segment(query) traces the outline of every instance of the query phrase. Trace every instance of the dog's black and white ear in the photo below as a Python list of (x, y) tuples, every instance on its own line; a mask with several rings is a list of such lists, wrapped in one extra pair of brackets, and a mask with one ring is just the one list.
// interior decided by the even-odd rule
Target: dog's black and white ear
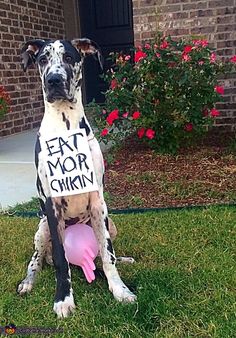
[(30, 65), (36, 62), (36, 59), (39, 52), (42, 47), (45, 43), (45, 40), (42, 40), (39, 39), (35, 40), (31, 40), (25, 43), (21, 50), (22, 66), (24, 73)]
[(77, 39), (73, 39), (71, 42), (74, 47), (84, 56), (89, 55), (96, 55), (97, 57), (101, 68), (103, 69), (103, 58), (101, 53), (100, 48), (95, 42), (87, 38), (79, 38)]

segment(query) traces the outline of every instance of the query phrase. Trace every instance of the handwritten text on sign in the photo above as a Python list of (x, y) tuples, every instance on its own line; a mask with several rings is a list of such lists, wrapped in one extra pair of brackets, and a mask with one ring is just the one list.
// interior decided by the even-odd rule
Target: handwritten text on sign
[(76, 129), (67, 131), (46, 139), (44, 138), (40, 138), (41, 145), (45, 162), (46, 170), (49, 184), (52, 197), (66, 196), (98, 190), (94, 168), (92, 159), (85, 130), (83, 129)]

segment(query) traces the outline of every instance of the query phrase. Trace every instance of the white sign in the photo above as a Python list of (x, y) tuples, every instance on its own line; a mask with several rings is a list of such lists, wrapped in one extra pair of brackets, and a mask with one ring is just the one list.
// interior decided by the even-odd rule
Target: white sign
[(92, 158), (85, 129), (77, 129), (75, 130), (69, 130), (59, 134), (46, 138), (47, 139), (40, 137), (40, 141), (50, 189), (52, 197), (67, 196), (98, 190)]

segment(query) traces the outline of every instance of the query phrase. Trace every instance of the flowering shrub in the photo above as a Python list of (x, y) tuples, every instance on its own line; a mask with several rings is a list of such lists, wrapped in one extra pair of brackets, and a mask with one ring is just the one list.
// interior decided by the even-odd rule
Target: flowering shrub
[(10, 96), (6, 91), (3, 86), (0, 86), (0, 120), (4, 117), (6, 113), (10, 111)]
[(206, 130), (206, 126), (211, 126), (215, 118), (221, 114), (215, 107), (216, 102), (222, 101), (222, 97), (225, 89), (217, 83), (217, 75), (231, 71), (235, 65), (236, 56), (224, 63), (217, 59), (215, 52), (210, 49), (206, 40), (192, 40), (187, 42), (183, 40), (175, 41), (170, 38), (161, 37), (154, 43), (145, 45), (136, 49), (133, 59), (130, 55), (115, 54), (111, 55), (114, 64), (105, 76), (105, 80), (109, 83), (109, 88), (105, 94), (105, 107), (100, 114), (100, 125), (103, 129), (101, 135), (104, 142), (112, 139), (117, 141), (134, 132), (139, 139), (148, 141), (150, 145), (160, 151), (176, 151), (183, 142), (192, 139)]

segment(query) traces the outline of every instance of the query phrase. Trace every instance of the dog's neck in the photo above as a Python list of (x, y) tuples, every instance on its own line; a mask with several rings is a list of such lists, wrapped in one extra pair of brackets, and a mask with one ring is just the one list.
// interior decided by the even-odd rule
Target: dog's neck
[(45, 112), (41, 124), (39, 132), (40, 132), (40, 135), (48, 136), (49, 134), (56, 133), (70, 129), (74, 129), (78, 128), (80, 122), (84, 116), (84, 110), (83, 106), (82, 101), (81, 89), (79, 88), (76, 92), (73, 102), (58, 100), (52, 103), (50, 103), (44, 98)]

